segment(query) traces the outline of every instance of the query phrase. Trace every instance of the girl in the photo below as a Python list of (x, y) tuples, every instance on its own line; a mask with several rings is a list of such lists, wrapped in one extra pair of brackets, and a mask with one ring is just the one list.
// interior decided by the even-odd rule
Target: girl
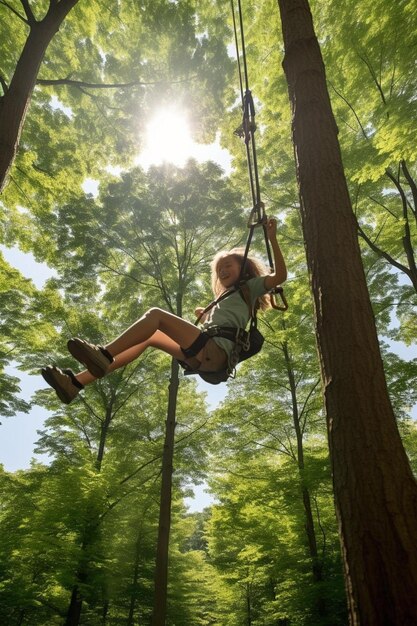
[[(62, 402), (69, 404), (85, 386), (138, 358), (149, 347), (158, 348), (180, 361), (184, 362), (194, 370), (205, 372), (214, 372), (227, 368), (234, 344), (232, 340), (220, 337), (214, 337), (207, 340), (202, 348), (195, 352), (195, 347), (203, 332), (212, 326), (225, 326), (245, 329), (250, 317), (248, 306), (237, 291), (215, 305), (202, 319), (202, 331), (191, 323), (173, 314), (158, 308), (152, 308), (116, 339), (105, 346), (94, 345), (78, 338), (70, 339), (67, 345), (72, 356), (88, 369), (76, 374), (69, 369), (62, 370), (54, 366), (48, 366), (42, 369), (42, 375), (45, 380), (55, 391)], [(265, 267), (258, 261), (250, 257), (246, 261), (244, 278), (247, 282), (252, 303), (259, 299), (261, 308), (267, 308), (266, 293), (284, 282), (287, 275), (285, 263), (276, 236), (277, 221), (271, 217), (267, 223), (267, 233), (273, 252), (275, 269), (274, 273), (268, 275)], [(218, 253), (212, 263), (212, 288), (216, 298), (238, 282), (243, 258), (243, 251), (238, 248), (229, 252)], [(195, 312), (197, 316), (201, 315), (204, 309), (198, 307)]]

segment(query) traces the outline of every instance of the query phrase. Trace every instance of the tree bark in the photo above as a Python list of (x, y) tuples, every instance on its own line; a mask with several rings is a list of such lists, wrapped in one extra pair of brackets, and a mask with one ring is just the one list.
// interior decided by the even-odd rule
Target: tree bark
[(12, 165), (18, 149), (20, 138), (36, 79), (46, 50), (50, 42), (68, 13), (79, 0), (60, 0), (62, 1), (49, 3), (49, 9), (43, 20), (37, 22), (32, 14), (27, 14), (27, 20), (30, 31), (8, 89), (0, 99), (0, 194), (5, 187), (7, 175)]
[(336, 127), (327, 90), (324, 67), (307, 0), (278, 0), (285, 46), (284, 69), (286, 74), (293, 117), (292, 126), (303, 229), (315, 309), (316, 330), (327, 419), (335, 498), (338, 517), (351, 625), (394, 626), (417, 624), (417, 487), (401, 442), (387, 390), (374, 319), (361, 260), (354, 218), (344, 175)]
[(175, 428), (177, 397), (179, 385), (179, 363), (172, 358), (171, 367), (171, 375), (169, 387), (169, 393), (165, 437), (162, 464), (162, 475), (159, 522), (156, 558), (155, 575), (154, 607), (153, 609), (152, 626), (164, 626), (166, 619), (167, 597), (169, 541), (171, 518), (172, 482)]

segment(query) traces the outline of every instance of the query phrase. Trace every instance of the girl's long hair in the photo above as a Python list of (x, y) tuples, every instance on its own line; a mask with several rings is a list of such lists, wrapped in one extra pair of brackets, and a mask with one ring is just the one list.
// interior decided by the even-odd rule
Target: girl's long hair
[[(232, 257), (236, 259), (241, 267), (243, 262), (245, 250), (244, 248), (235, 248), (229, 251), (222, 251), (217, 253), (213, 259), (211, 265), (211, 285), (213, 293), (216, 298), (222, 294), (224, 290), (224, 288), (221, 283), (218, 272), (218, 266), (220, 261), (228, 257)], [(259, 276), (265, 276), (269, 273), (263, 262), (252, 256), (248, 256), (245, 265), (245, 271), (242, 279), (245, 280)], [(270, 303), (267, 294), (266, 294), (258, 298), (259, 307), (263, 310), (270, 308)]]

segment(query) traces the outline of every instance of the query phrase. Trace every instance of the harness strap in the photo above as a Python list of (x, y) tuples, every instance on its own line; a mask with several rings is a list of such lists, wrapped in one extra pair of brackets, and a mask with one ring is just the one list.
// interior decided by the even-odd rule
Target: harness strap
[(224, 338), (240, 346), (245, 349), (248, 349), (249, 341), (249, 333), (243, 329), (234, 327), (229, 327), (213, 326), (202, 332), (198, 338), (187, 348), (181, 348), (186, 358), (195, 357), (204, 347), (209, 339), (216, 337)]
[[(180, 347), (186, 358), (195, 357), (204, 347), (209, 339), (215, 336), (225, 338), (230, 340), (246, 349), (249, 344), (249, 334), (243, 329), (232, 327), (227, 327), (214, 326), (202, 332), (192, 344), (187, 348)], [(258, 308), (258, 303), (257, 301), (252, 304), (249, 288), (245, 281), (240, 284), (233, 287), (222, 294), (208, 305), (199, 316), (195, 323), (197, 325), (204, 314), (208, 312), (221, 301), (237, 291), (238, 291), (248, 307), (251, 323), (251, 328), (257, 325), (256, 313)]]
[(203, 349), (210, 337), (206, 332), (202, 332), (192, 344), (187, 348), (180, 347), (185, 357), (188, 358), (194, 357)]

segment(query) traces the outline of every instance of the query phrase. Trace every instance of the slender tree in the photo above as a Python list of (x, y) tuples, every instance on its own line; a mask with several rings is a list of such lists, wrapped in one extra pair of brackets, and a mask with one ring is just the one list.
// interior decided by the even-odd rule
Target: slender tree
[(4, 188), (7, 174), (16, 154), (31, 95), (35, 85), (38, 72), (48, 45), (69, 12), (76, 4), (78, 0), (69, 0), (51, 1), (43, 19), (37, 20), (29, 2), (21, 0), (24, 15), (12, 9), (13, 13), (29, 27), (29, 34), (9, 86), (8, 87), (3, 77), (1, 81), (4, 93), (0, 100), (0, 192)]
[(171, 374), (168, 395), (168, 403), (165, 436), (162, 464), (162, 475), (158, 533), (155, 567), (155, 581), (154, 604), (152, 620), (153, 626), (164, 626), (166, 621), (167, 601), (168, 567), (169, 542), (171, 522), (172, 483), (177, 401), (179, 382), (179, 364), (172, 358), (171, 363)]
[(293, 116), (292, 127), (305, 243), (315, 307), (316, 329), (327, 418), (336, 505), (339, 522), (351, 624), (411, 624), (417, 621), (417, 489), (398, 431), (387, 391), (372, 310), (362, 267), (353, 214), (345, 180), (337, 136), (337, 127), (332, 112), (325, 80), (325, 71), (307, 0), (278, 0), (285, 46), (284, 66)]

